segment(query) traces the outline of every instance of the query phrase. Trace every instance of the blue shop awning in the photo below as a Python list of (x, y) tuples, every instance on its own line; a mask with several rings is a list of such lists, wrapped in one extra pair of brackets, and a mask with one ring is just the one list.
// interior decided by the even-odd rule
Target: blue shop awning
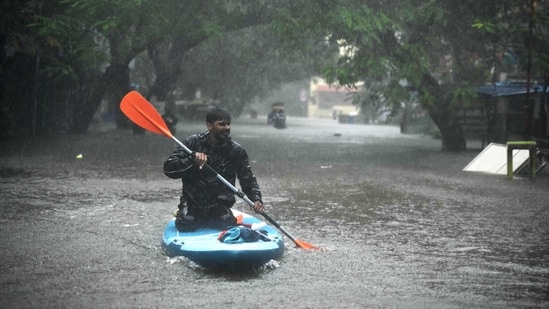
[[(505, 83), (496, 83), (492, 85), (487, 85), (481, 86), (477, 88), (477, 93), (482, 96), (499, 97), (504, 96), (521, 95), (525, 95), (527, 92), (527, 84), (524, 82), (507, 82)], [(543, 91), (543, 87), (539, 85), (535, 86), (530, 85), (530, 93), (541, 92)]]

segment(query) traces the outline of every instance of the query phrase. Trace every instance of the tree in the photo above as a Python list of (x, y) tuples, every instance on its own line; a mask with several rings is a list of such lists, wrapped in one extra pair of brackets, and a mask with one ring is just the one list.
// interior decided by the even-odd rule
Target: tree
[(59, 4), (45, 5), (44, 1), (38, 0), (30, 0), (28, 1), (4, 1), (0, 6), (0, 41), (2, 48), (0, 55), (0, 135), (4, 139), (14, 134), (33, 134), (39, 129), (43, 128), (38, 126), (44, 122), (37, 122), (38, 117), (48, 112), (41, 103), (39, 99), (39, 92), (42, 87), (42, 80), (36, 75), (46, 64), (41, 54), (55, 49), (55, 43), (51, 41), (42, 42), (37, 40), (33, 31), (27, 26), (37, 21), (38, 16), (42, 14), (48, 15), (61, 8)]
[[(397, 85), (404, 78), (412, 88), (420, 93), (420, 100), (442, 132), (444, 149), (464, 149), (465, 141), (459, 125), (451, 113), (455, 105), (468, 103), (475, 95), (474, 87), (485, 80), (498, 52), (513, 49), (521, 59), (535, 59), (530, 64), (547, 62), (542, 53), (547, 41), (545, 2), (529, 0), (507, 0), (491, 3), (479, 1), (423, 0), (408, 0), (391, 3), (353, 0), (239, 1), (214, 0), (205, 5), (190, 1), (170, 0), (164, 1), (142, 0), (64, 0), (52, 1), (30, 0), (2, 5), (13, 11), (31, 11), (31, 20), (21, 18), (14, 24), (35, 36), (39, 52), (35, 54), (34, 66), (39, 73), (32, 99), (26, 99), (24, 107), (43, 121), (30, 121), (46, 126), (50, 123), (68, 123), (68, 132), (85, 132), (101, 100), (106, 99), (115, 107), (130, 87), (129, 62), (145, 51), (154, 64), (156, 79), (148, 94), (163, 98), (177, 88), (182, 75), (186, 81), (187, 97), (197, 88), (207, 89), (211, 96), (225, 99), (239, 111), (255, 90), (268, 88), (260, 85), (274, 85), (283, 80), (295, 78), (281, 67), (259, 65), (266, 55), (281, 55), (281, 48), (255, 40), (263, 45), (261, 51), (246, 47), (243, 39), (241, 48), (227, 49), (231, 56), (230, 71), (222, 76), (239, 75), (243, 83), (224, 89), (215, 78), (200, 76), (187, 70), (194, 63), (185, 63), (186, 56), (194, 47), (210, 45), (218, 49), (213, 40), (223, 41), (223, 34), (234, 35), (238, 29), (254, 27), (260, 33), (267, 33), (273, 29), (279, 35), (270, 42), (300, 51), (285, 54), (299, 61), (298, 55), (315, 55), (323, 61), (316, 64), (329, 81), (351, 86), (360, 80), (390, 85), (378, 97), (396, 103), (407, 96), (407, 90)], [(522, 56), (526, 33), (530, 33), (533, 58)], [(339, 47), (347, 52), (334, 63), (331, 51)], [(277, 68), (279, 77), (259, 78), (266, 69), (276, 73)], [(212, 55), (212, 63), (225, 58), (214, 51), (207, 54)], [(452, 61), (441, 67), (440, 58), (449, 55)], [(1, 115), (6, 119), (19, 105), (10, 103), (11, 112)], [(11, 23), (1, 23), (4, 34)], [(538, 6), (533, 16), (530, 9), (535, 2)], [(124, 117), (119, 117), (119, 126), (126, 124)], [(11, 20), (13, 14), (5, 14), (6, 20)], [(269, 27), (258, 27), (274, 20)], [(515, 44), (520, 37), (522, 48)], [(243, 59), (259, 59), (256, 62)]]
[[(120, 102), (122, 96), (130, 90), (129, 70), (128, 65), (132, 59), (154, 41), (161, 41), (169, 28), (169, 22), (161, 16), (164, 6), (156, 1), (127, 0), (121, 1), (91, 0), (59, 0), (65, 5), (65, 9), (51, 16), (43, 16), (36, 25), (38, 35), (45, 39), (55, 40), (64, 51), (66, 57), (52, 59), (49, 67), (44, 70), (55, 74), (59, 82), (68, 88), (69, 96), (65, 99), (70, 103), (69, 132), (82, 133), (86, 131), (98, 106), (104, 98), (112, 102)], [(117, 123), (122, 126), (126, 123), (124, 118), (119, 115)], [(153, 26), (151, 20), (155, 21)]]
[[(517, 30), (510, 24), (505, 27), (507, 20), (501, 17), (512, 15), (518, 19), (526, 1), (515, 1), (511, 0), (494, 2), (479, 1), (425, 0), (410, 0), (394, 2), (346, 0), (332, 1), (317, 0), (313, 1), (293, 1), (280, 13), (277, 25), (279, 35), (292, 48), (296, 47), (303, 37), (325, 38), (330, 44), (343, 48), (345, 52), (334, 66), (325, 68), (323, 73), (326, 80), (353, 87), (358, 81), (391, 81), (384, 93), (385, 97), (396, 104), (407, 96), (406, 90), (398, 85), (398, 81), (406, 80), (410, 88), (418, 92), (421, 103), (441, 131), (444, 149), (453, 151), (465, 149), (466, 145), (462, 129), (452, 112), (454, 107), (461, 104), (470, 104), (476, 96), (475, 86), (486, 82), (497, 52), (507, 50), (505, 35)], [(479, 31), (474, 26), (479, 20), (492, 21), (494, 26), (502, 27), (497, 36), (490, 31)], [(440, 60), (447, 55), (452, 61), (441, 67)], [(523, 24), (529, 19), (522, 19)]]
[[(477, 19), (473, 25), (474, 28), (491, 38), (495, 45), (500, 47), (498, 56), (502, 59), (497, 62), (496, 71), (504, 72), (515, 71), (524, 72), (523, 77), (526, 81), (528, 90), (525, 103), (526, 109), (526, 127), (525, 138), (529, 139), (534, 135), (545, 137), (547, 130), (541, 127), (535, 128), (534, 119), (534, 104), (530, 96), (531, 86), (537, 83), (544, 85), (541, 97), (542, 102), (549, 102), (548, 94), (549, 80), (549, 42), (549, 5), (548, 1), (528, 0), (506, 2), (497, 15)], [(542, 121), (546, 127), (546, 121)], [(546, 112), (545, 108), (540, 108)]]
[(278, 5), (270, 1), (245, 1), (239, 2), (222, 0), (206, 6), (199, 3), (185, 9), (193, 13), (185, 18), (173, 19), (178, 22), (171, 26), (180, 29), (189, 29), (193, 31), (180, 31), (172, 40), (149, 46), (147, 50), (155, 68), (156, 78), (146, 95), (150, 97), (155, 96), (160, 100), (166, 101), (176, 99), (192, 100), (198, 89), (205, 96), (209, 97), (231, 109), (233, 115), (238, 116), (252, 98), (263, 95), (277, 87), (284, 81), (300, 79), (311, 74), (311, 64), (306, 55), (299, 55), (291, 52), (281, 53), (269, 24), (273, 19)]
[[(273, 9), (269, 7), (269, 2), (259, 1), (230, 1), (220, 0), (218, 1), (210, 1), (207, 6), (200, 2), (188, 1), (185, 5), (183, 10), (171, 10), (167, 13), (174, 15), (166, 17), (171, 21), (171, 29), (179, 29), (172, 38), (160, 43), (156, 42), (147, 47), (148, 54), (154, 66), (157, 77), (150, 90), (149, 97), (154, 96), (161, 100), (166, 100), (168, 94), (178, 88), (177, 82), (181, 78), (182, 70), (186, 65), (184, 55), (199, 44), (211, 38), (220, 37), (224, 33), (265, 23), (271, 20), (268, 13)], [(183, 94), (188, 98), (194, 95), (195, 88)]]
[[(202, 94), (211, 98), (227, 108), (237, 117), (254, 98), (261, 98), (287, 82), (300, 81), (308, 78), (315, 73), (311, 55), (290, 51), (282, 52), (271, 27), (266, 25), (250, 27), (226, 33), (222, 36), (214, 37), (203, 42), (187, 53), (184, 57), (184, 62), (188, 64), (182, 69), (182, 78), (179, 82), (181, 87), (193, 89), (199, 88)], [(317, 46), (316, 56), (330, 51)]]
[[(118, 111), (118, 103), (131, 86), (129, 63), (138, 55), (142, 57), (146, 54), (151, 60), (155, 71), (149, 74), (155, 76), (154, 82), (144, 95), (150, 97), (154, 95), (165, 100), (170, 93), (179, 88), (185, 89), (184, 96), (190, 97), (199, 88), (207, 91), (209, 95), (229, 104), (237, 116), (252, 97), (274, 88), (284, 79), (297, 79), (296, 74), (304, 74), (295, 69), (272, 61), (280, 59), (276, 44), (266, 41), (272, 37), (267, 29), (259, 27), (256, 32), (253, 28), (272, 21), (277, 3), (262, 0), (244, 1), (213, 0), (206, 5), (193, 1), (168, 0), (164, 1), (142, 0), (115, 1), (97, 0), (60, 0), (47, 3), (41, 0), (26, 1), (36, 7), (40, 4), (48, 9), (33, 10), (32, 20), (18, 20), (22, 26), (37, 43), (39, 52), (27, 75), (31, 79), (37, 76), (36, 91), (19, 91), (26, 94), (35, 102), (35, 120), (43, 128), (72, 133), (86, 132), (95, 112), (102, 101), (110, 102), (111, 110)], [(205, 51), (212, 58), (194, 57), (206, 61), (201, 63), (220, 64), (222, 69), (211, 69), (206, 77), (200, 67), (194, 71), (187, 70), (195, 64), (185, 54), (204, 41), (203, 47), (219, 48), (215, 42), (226, 42), (222, 48), (227, 54)], [(22, 109), (18, 103), (21, 99), (14, 96), (13, 110), (25, 115), (33, 102), (25, 103)], [(130, 122), (119, 112), (116, 125), (121, 128), (127, 127)], [(239, 29), (244, 29), (245, 37), (235, 37)], [(230, 33), (231, 39), (222, 39), (223, 33)], [(24, 122), (18, 121), (14, 126), (25, 126)], [(262, 49), (256, 49), (253, 44), (262, 44)], [(19, 6), (11, 11), (19, 11), (23, 7)], [(234, 83), (227, 86), (223, 80)], [(186, 81), (182, 87), (176, 83)], [(267, 77), (266, 71), (273, 72)], [(218, 62), (223, 59), (231, 62)], [(4, 118), (10, 118), (7, 112)]]
[[(42, 37), (56, 39), (65, 48), (70, 49), (69, 53), (73, 62), (64, 61), (61, 65), (69, 69), (71, 73), (66, 76), (78, 90), (71, 96), (70, 101), (74, 103), (70, 132), (85, 132), (101, 100), (106, 98), (113, 106), (114, 110), (123, 95), (130, 90), (129, 70), (128, 65), (135, 56), (146, 50), (156, 70), (156, 79), (147, 96), (155, 95), (164, 100), (168, 94), (176, 88), (175, 83), (181, 75), (182, 60), (184, 53), (204, 40), (230, 30), (261, 23), (263, 18), (268, 18), (263, 9), (268, 13), (269, 1), (246, 1), (238, 2), (221, 0), (211, 1), (207, 5), (193, 1), (183, 1), (171, 0), (167, 1), (139, 0), (126, 1), (86, 0), (59, 0), (67, 6), (65, 10), (51, 17), (43, 17), (38, 27)], [(118, 112), (117, 124), (121, 128), (128, 124), (126, 118)], [(100, 58), (107, 59), (103, 71), (100, 65), (92, 61)], [(261, 18), (257, 17), (258, 12), (262, 13)], [(85, 57), (92, 54), (97, 57)]]

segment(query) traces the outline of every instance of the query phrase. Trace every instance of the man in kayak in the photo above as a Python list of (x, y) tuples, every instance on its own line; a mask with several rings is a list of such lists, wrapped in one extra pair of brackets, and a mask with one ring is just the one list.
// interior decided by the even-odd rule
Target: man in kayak
[(249, 158), (243, 147), (231, 139), (230, 134), (231, 116), (225, 109), (215, 107), (211, 109), (206, 116), (207, 132), (190, 136), (182, 143), (193, 151), (194, 156), (190, 156), (181, 148), (176, 149), (164, 164), (164, 172), (166, 176), (175, 179), (182, 179), (183, 188), (178, 209), (175, 214), (176, 218), (175, 224), (178, 231), (193, 231), (200, 227), (209, 227), (223, 229), (227, 227), (236, 225), (236, 219), (232, 213), (231, 208), (235, 202), (234, 192), (216, 178), (216, 174), (203, 167), (207, 164), (234, 186), (237, 176), (243, 192), (254, 204), (253, 209), (261, 214), (264, 210), (261, 193), (256, 179), (249, 164)]

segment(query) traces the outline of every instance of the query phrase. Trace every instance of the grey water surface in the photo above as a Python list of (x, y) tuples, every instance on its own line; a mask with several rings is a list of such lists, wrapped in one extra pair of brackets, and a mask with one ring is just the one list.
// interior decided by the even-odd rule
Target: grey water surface
[[(0, 143), (0, 308), (416, 308), (549, 308), (549, 173), (545, 170), (533, 181), (526, 178), (509, 180), (504, 176), (470, 173), (461, 171), (481, 150), (480, 143), (470, 142), (470, 150), (458, 154), (441, 152), (441, 141), (419, 135), (401, 135), (397, 126), (340, 124), (333, 120), (317, 120), (288, 117), (288, 129), (278, 130), (266, 125), (266, 120), (245, 118), (233, 120), (232, 137), (246, 148), (263, 193), (268, 213), (295, 237), (323, 248), (321, 252), (297, 249), (287, 237), (284, 258), (247, 273), (219, 273), (202, 269), (187, 260), (166, 257), (160, 246), (161, 232), (177, 205), (181, 184), (162, 175), (162, 164), (174, 147), (173, 142), (159, 135), (137, 135), (107, 127), (95, 127), (86, 135), (26, 139)], [(180, 123), (176, 136), (181, 139), (206, 128), (203, 123)], [(247, 212), (245, 204), (240, 201), (234, 207)]]

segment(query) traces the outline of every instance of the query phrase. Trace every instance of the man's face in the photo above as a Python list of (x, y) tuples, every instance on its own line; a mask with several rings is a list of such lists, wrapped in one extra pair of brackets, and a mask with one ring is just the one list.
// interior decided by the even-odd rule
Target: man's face
[(222, 143), (226, 141), (230, 138), (230, 124), (231, 124), (229, 120), (218, 120), (212, 123), (207, 123), (207, 127), (210, 132), (211, 135), (214, 143)]

